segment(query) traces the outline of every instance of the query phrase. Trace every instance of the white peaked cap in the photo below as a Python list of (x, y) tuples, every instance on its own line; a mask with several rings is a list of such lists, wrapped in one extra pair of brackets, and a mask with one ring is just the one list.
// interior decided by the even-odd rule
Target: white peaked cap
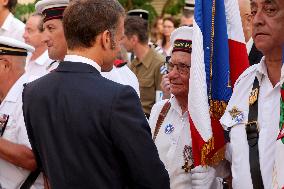
[(23, 56), (27, 56), (27, 52), (34, 52), (35, 48), (23, 42), (17, 40), (13, 38), (8, 37), (0, 36), (0, 55), (6, 55)]
[(36, 12), (41, 13), (45, 10), (48, 9), (58, 7), (67, 7), (69, 3), (69, 0), (40, 0), (42, 1), (38, 1), (35, 5)]

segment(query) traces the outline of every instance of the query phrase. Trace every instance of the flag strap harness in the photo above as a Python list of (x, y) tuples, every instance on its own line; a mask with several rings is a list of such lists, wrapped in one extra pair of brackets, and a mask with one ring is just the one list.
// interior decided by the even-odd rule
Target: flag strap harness
[(249, 97), (249, 105), (248, 122), (246, 126), (247, 139), (249, 147), (249, 156), (250, 170), (253, 187), (259, 189), (264, 189), (261, 173), (259, 159), (258, 138), (259, 140), (259, 129), (257, 120), (258, 118), (258, 103), (259, 89), (260, 87), (259, 82), (257, 77), (256, 76), (253, 85), (252, 90)]

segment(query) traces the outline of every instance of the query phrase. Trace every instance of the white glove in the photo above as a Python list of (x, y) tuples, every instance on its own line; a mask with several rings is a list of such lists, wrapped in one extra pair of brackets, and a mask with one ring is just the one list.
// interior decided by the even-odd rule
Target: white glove
[(213, 182), (214, 181), (216, 176), (215, 177), (215, 172), (216, 172), (214, 168), (209, 166), (202, 166), (200, 165), (191, 170), (192, 176), (191, 175), (192, 181), (192, 189), (207, 189), (211, 188), (211, 186)]

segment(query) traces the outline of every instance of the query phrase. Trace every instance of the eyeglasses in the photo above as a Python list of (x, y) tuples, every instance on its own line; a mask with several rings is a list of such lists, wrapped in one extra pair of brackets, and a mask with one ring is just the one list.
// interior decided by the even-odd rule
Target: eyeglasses
[(190, 72), (190, 68), (191, 66), (184, 63), (181, 63), (175, 64), (172, 62), (167, 58), (167, 62), (166, 60), (165, 65), (167, 67), (167, 71), (169, 72), (173, 71), (173, 70), (175, 66), (177, 67), (177, 71), (181, 74), (186, 75)]

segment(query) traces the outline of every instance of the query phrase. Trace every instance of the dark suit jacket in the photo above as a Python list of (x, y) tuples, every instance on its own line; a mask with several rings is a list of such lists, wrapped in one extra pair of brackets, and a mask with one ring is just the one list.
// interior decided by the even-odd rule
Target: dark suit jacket
[(253, 44), (253, 45), (249, 54), (249, 61), (250, 65), (258, 64), (263, 56), (263, 55), (256, 47), (254, 43)]
[(39, 165), (47, 176), (52, 189), (115, 189), (130, 188), (165, 189), (170, 188), (168, 174), (159, 158), (156, 148), (152, 140), (150, 129), (143, 113), (139, 99), (135, 91), (130, 86), (124, 86), (103, 78), (95, 68), (87, 64), (70, 62), (62, 62), (55, 71), (27, 85), (23, 93), (23, 108), (25, 121), (30, 141)]

